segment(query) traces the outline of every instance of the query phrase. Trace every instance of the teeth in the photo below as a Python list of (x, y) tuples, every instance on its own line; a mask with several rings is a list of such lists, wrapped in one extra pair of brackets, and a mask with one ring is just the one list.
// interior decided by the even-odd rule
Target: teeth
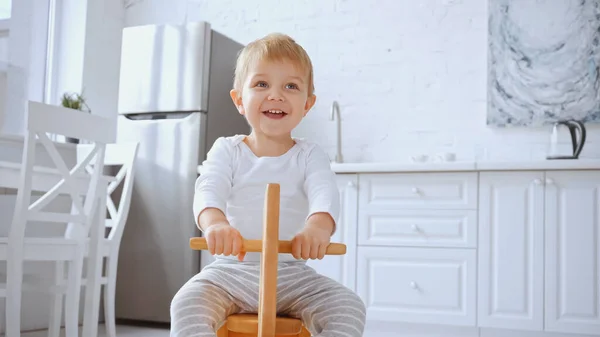
[(280, 114), (284, 112), (280, 110), (268, 110), (269, 113)]

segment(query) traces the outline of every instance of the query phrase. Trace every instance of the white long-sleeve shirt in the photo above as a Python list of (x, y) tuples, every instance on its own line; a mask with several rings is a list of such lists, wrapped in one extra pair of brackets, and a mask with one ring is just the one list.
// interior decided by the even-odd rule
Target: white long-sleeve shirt
[[(280, 240), (291, 240), (304, 226), (308, 217), (317, 212), (328, 212), (334, 220), (337, 228), (340, 206), (339, 194), (334, 173), (331, 169), (328, 155), (316, 144), (303, 139), (295, 139), (295, 145), (283, 155), (275, 157), (257, 157), (244, 141), (245, 135), (217, 138), (201, 167), (200, 176), (196, 179), (193, 211), (197, 226), (199, 214), (205, 209), (210, 207), (220, 209), (226, 216), (230, 224), (239, 231), (244, 239), (262, 239), (264, 203), (267, 183), (280, 183), (280, 212), (279, 235)], [(243, 261), (259, 261), (259, 253), (247, 253)], [(295, 260), (291, 254), (279, 254), (279, 261), (290, 261)], [(238, 259), (232, 256), (218, 256), (217, 258)]]

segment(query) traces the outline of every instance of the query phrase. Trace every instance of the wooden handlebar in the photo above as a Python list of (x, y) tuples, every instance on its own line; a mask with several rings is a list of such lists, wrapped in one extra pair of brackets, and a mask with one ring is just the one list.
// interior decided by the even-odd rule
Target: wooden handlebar
[[(261, 252), (262, 250), (263, 244), (262, 240), (243, 240), (242, 245), (242, 251), (247, 252)], [(342, 255), (346, 254), (346, 245), (338, 243), (330, 243), (326, 251), (326, 255)], [(190, 239), (190, 248), (196, 250), (208, 250), (207, 240), (203, 237), (195, 237)], [(285, 253), (292, 254), (292, 241), (284, 241), (280, 240), (278, 246), (278, 253)]]

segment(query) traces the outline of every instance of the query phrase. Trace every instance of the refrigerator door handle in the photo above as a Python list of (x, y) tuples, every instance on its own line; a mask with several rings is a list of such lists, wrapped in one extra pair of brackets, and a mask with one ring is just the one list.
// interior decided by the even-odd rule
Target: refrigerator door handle
[[(127, 114), (123, 115), (126, 119), (133, 121), (160, 121), (174, 119), (184, 119), (188, 117), (193, 114), (200, 113), (197, 111), (193, 112), (166, 112), (162, 113), (158, 112), (154, 113)], [(199, 112), (202, 113), (204, 112)]]

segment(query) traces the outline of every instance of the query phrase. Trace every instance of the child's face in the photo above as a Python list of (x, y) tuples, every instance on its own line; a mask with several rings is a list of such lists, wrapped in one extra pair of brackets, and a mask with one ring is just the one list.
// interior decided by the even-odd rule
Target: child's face
[(240, 113), (246, 117), (254, 132), (272, 137), (290, 136), (292, 131), (313, 106), (316, 98), (314, 95), (308, 97), (308, 76), (306, 72), (299, 69), (290, 61), (277, 62), (265, 61), (260, 61), (254, 67), (250, 68), (243, 84), (241, 95), (235, 90), (231, 90), (231, 96)]

